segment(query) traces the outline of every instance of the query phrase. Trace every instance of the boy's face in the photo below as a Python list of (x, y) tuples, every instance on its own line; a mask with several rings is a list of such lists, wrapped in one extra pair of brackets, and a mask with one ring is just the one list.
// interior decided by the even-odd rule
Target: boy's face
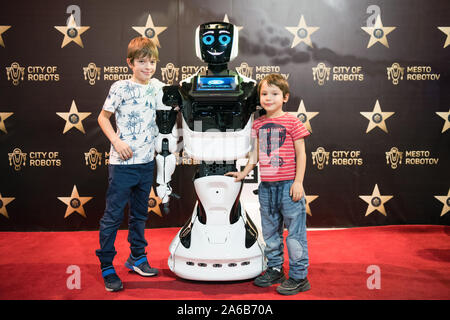
[(147, 84), (155, 72), (156, 70), (156, 58), (146, 56), (146, 57), (135, 58), (132, 64), (130, 60), (131, 59), (127, 59), (128, 66), (133, 70), (133, 77), (136, 82), (142, 84)]
[(265, 81), (261, 84), (260, 93), (260, 101), (261, 107), (267, 111), (267, 112), (272, 114), (281, 110), (282, 110), (283, 103), (287, 102), (289, 97), (289, 93), (284, 96), (283, 97), (283, 93), (281, 89), (275, 85), (270, 85)]

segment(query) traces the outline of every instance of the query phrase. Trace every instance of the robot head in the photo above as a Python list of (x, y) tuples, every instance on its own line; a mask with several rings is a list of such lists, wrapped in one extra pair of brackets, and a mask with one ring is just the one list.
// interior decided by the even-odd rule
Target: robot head
[(196, 45), (196, 53), (198, 58), (209, 64), (225, 64), (232, 60), (237, 56), (238, 50), (238, 39), (239, 37), (237, 28), (232, 24), (224, 22), (210, 22), (208, 23), (204, 23), (197, 27), (196, 32), (196, 37), (195, 41)]

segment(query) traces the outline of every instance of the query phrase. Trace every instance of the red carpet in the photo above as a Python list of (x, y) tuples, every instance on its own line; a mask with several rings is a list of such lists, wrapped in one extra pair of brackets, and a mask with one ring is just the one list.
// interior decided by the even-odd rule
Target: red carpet
[[(308, 231), (310, 260), (309, 279), (312, 287), (311, 291), (288, 297), (277, 294), (274, 287), (256, 288), (251, 281), (243, 281), (227, 283), (210, 283), (189, 281), (177, 278), (167, 267), (168, 246), (179, 228), (157, 229), (146, 229), (150, 264), (160, 269), (160, 275), (153, 278), (143, 278), (129, 271), (123, 265), (129, 254), (126, 229), (119, 231), (116, 244), (118, 254), (115, 260), (116, 270), (124, 283), (124, 291), (111, 293), (105, 291), (98, 264), (94, 251), (98, 246), (98, 232), (0, 232), (0, 300), (19, 299), (35, 300), (48, 299), (170, 299), (179, 300), (204, 299), (215, 300), (340, 299), (445, 299), (450, 299), (450, 226), (384, 226), (336, 230)], [(81, 289), (68, 289), (66, 283), (71, 274), (66, 272), (70, 265), (79, 266)], [(380, 289), (368, 289), (367, 281), (374, 271), (367, 272), (367, 268), (374, 265), (380, 268)]]

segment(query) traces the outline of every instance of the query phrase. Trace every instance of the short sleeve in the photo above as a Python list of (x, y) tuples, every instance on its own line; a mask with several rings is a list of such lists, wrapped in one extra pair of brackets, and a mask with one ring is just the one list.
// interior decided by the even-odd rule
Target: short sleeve
[(293, 123), (291, 134), (293, 141), (303, 138), (311, 134), (309, 132), (306, 128), (302, 122), (297, 118), (296, 118)]
[(115, 82), (111, 87), (108, 94), (103, 106), (103, 110), (105, 110), (114, 113), (121, 103), (122, 99), (122, 96), (120, 88), (119, 82)]

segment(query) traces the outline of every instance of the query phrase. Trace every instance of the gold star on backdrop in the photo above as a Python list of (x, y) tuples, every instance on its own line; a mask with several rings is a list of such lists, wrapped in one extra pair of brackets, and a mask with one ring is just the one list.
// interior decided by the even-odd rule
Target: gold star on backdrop
[(10, 28), (12, 27), (10, 26), (0, 26), (0, 44), (2, 47), (6, 47), (5, 46), (3, 39), (1, 35), (5, 32)]
[(319, 197), (318, 195), (309, 195), (309, 196), (305, 194), (306, 206), (306, 211), (308, 215), (312, 216), (311, 210), (309, 204)]
[(365, 216), (367, 216), (372, 212), (376, 210), (377, 211), (378, 211), (385, 216), (386, 216), (386, 212), (384, 207), (384, 203), (388, 201), (394, 197), (391, 195), (383, 195), (385, 196), (380, 195), (379, 189), (377, 185), (378, 184), (376, 184), (371, 195), (360, 195), (359, 197), (367, 203), (369, 204), (367, 209), (366, 212)]
[(360, 112), (363, 116), (369, 120), (369, 124), (367, 128), (366, 133), (370, 132), (373, 128), (378, 127), (387, 133), (388, 132), (385, 120), (392, 116), (395, 112), (382, 112), (380, 106), (379, 102), (380, 101), (376, 100), (376, 103), (372, 112)]
[(450, 187), (447, 195), (438, 196), (434, 196), (435, 198), (444, 204), (440, 215), (441, 217), (447, 213), (449, 210), (450, 212)]
[(157, 196), (156, 195), (154, 191), (154, 189), (152, 186), (151, 191), (149, 196), (148, 205), (148, 213), (152, 212), (156, 214), (161, 217), (163, 217), (162, 216), (160, 208), (160, 204), (162, 203), (162, 200)]
[(0, 214), (6, 217), (7, 218), (9, 218), (6, 208), (6, 204), (7, 205), (15, 199), (16, 198), (10, 197), (2, 197), (1, 192), (0, 195)]
[(310, 124), (310, 120), (316, 116), (320, 112), (307, 112), (305, 108), (303, 100), (302, 99), (296, 112), (287, 112), (290, 114), (298, 118), (305, 126), (309, 132), (313, 132)]
[[(225, 14), (223, 21), (223, 22), (230, 23), (229, 19), (227, 14)], [(243, 26), (236, 26), (237, 29), (240, 34), (241, 29), (243, 29)]]
[(162, 27), (155, 27), (150, 14), (149, 13), (147, 20), (146, 25), (142, 27), (136, 26), (131, 27), (136, 31), (142, 35), (140, 36), (146, 37), (154, 41), (157, 46), (161, 47), (159, 42), (158, 35), (168, 28), (164, 26)]
[(439, 30), (446, 34), (447, 37), (446, 38), (445, 44), (444, 44), (443, 48), (445, 48), (450, 45), (450, 27), (437, 27)]
[(310, 36), (320, 28), (318, 27), (309, 27), (307, 26), (303, 15), (302, 14), (298, 25), (299, 26), (293, 27), (284, 27), (295, 36), (294, 37), (291, 47), (292, 49), (300, 43), (303, 42), (312, 48), (312, 44)]
[(0, 112), (0, 131), (4, 131), (2, 132), (7, 133), (6, 126), (5, 128), (4, 120), (5, 120), (13, 114), (12, 112)]
[(89, 26), (77, 26), (74, 18), (73, 15), (71, 15), (67, 26), (54, 26), (57, 30), (63, 34), (64, 34), (64, 38), (61, 47), (62, 48), (72, 41), (74, 42), (83, 48), (83, 42), (82, 44), (81, 34), (82, 34), (90, 28)]
[(57, 197), (58, 199), (67, 205), (67, 207), (64, 218), (66, 218), (74, 212), (78, 213), (85, 218), (86, 218), (85, 210), (84, 209), (83, 205), (93, 198), (94, 197), (80, 197), (76, 187), (76, 185), (74, 185), (71, 196), (69, 197)]
[(388, 42), (386, 36), (395, 29), (397, 28), (395, 27), (384, 27), (381, 20), (381, 16), (379, 14), (376, 19), (375, 25), (372, 27), (361, 27), (364, 31), (370, 35), (369, 44), (368, 42), (367, 48), (369, 48), (376, 43), (379, 42), (388, 48), (389, 48)]
[(441, 132), (442, 133), (446, 131), (446, 130), (450, 128), (450, 108), (448, 112), (436, 112), (437, 115), (445, 120), (443, 128)]
[(56, 112), (56, 114), (65, 120), (66, 120), (66, 123), (64, 128), (63, 133), (64, 134), (69, 130), (74, 127), (76, 128), (83, 133), (85, 133), (84, 126), (83, 128), (82, 120), (83, 120), (88, 117), (91, 113), (92, 112), (78, 112), (78, 110), (76, 106), (74, 99), (73, 101), (69, 112)]

